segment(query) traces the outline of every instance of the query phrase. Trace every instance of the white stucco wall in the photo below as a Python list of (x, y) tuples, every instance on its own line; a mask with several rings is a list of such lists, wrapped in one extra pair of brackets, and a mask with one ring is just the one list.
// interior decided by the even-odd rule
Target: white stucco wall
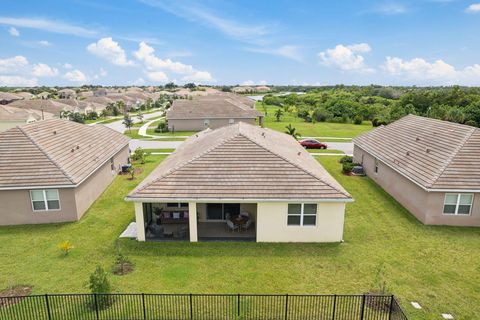
[(345, 207), (345, 203), (340, 203), (326, 202), (317, 204), (317, 220), (316, 226), (287, 226), (288, 203), (268, 203), (264, 202), (257, 205), (257, 221), (256, 225), (257, 235), (257, 242), (340, 242), (343, 238), (344, 215)]

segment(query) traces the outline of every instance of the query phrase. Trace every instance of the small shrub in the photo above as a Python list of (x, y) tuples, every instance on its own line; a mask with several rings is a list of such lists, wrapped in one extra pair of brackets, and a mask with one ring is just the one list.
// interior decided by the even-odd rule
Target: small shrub
[(66, 240), (64, 241), (62, 241), (58, 246), (61, 251), (62, 251), (65, 256), (67, 256), (69, 253), (74, 247), (70, 241)]
[(141, 147), (138, 147), (134, 152), (131, 157), (132, 160), (134, 161), (138, 161), (142, 164), (144, 164), (146, 162), (146, 158), (147, 154)]
[(90, 292), (96, 294), (101, 294), (96, 296), (96, 302), (92, 301), (92, 308), (98, 307), (98, 309), (104, 309), (108, 307), (112, 302), (109, 296), (107, 295), (111, 293), (111, 286), (109, 281), (107, 277), (107, 274), (101, 266), (97, 266), (95, 271), (90, 275), (89, 286)]
[(351, 156), (344, 156), (338, 161), (341, 163), (353, 163), (353, 157)]
[(360, 115), (358, 115), (354, 117), (353, 123), (357, 125), (361, 125), (363, 122), (363, 117)]
[(477, 121), (471, 120), (467, 120), (465, 123), (465, 125), (473, 126), (476, 127), (478, 126), (476, 122)]
[(113, 274), (118, 275), (124, 275), (129, 273), (133, 271), (134, 267), (133, 263), (126, 257), (122, 254), (118, 252), (115, 259), (115, 263), (112, 270)]
[(350, 162), (344, 162), (342, 165), (342, 173), (346, 174), (350, 174), (353, 169), (355, 165), (356, 164), (354, 164)]
[(373, 127), (377, 127), (383, 125), (387, 125), (387, 122), (385, 120), (377, 119), (379, 118), (374, 118), (372, 121), (372, 125)]
[(168, 132), (169, 130), (168, 131), (168, 126), (166, 122), (160, 122), (157, 127), (154, 131), (157, 133), (159, 133)]

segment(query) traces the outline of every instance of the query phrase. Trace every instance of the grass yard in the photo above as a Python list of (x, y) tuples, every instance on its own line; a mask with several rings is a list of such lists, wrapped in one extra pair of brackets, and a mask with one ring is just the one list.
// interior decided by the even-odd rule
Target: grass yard
[[(342, 176), (336, 157), (318, 157), (321, 162), (355, 198), (355, 202), (347, 205), (344, 244), (330, 244), (206, 243), (140, 243), (126, 238), (119, 241), (120, 250), (135, 263), (135, 272), (124, 276), (109, 275), (115, 292), (224, 293), (362, 293), (374, 288), (375, 271), (383, 264), (386, 271), (388, 286), (399, 298), (412, 319), (440, 319), (440, 313), (452, 313), (456, 319), (475, 319), (480, 313), (480, 228), (466, 228), (423, 226), (404, 209), (368, 178)], [(0, 227), (0, 253), (1, 259), (0, 288), (21, 284), (34, 286), (34, 293), (87, 292), (87, 282), (90, 274), (98, 263), (110, 271), (114, 261), (114, 240), (134, 218), (133, 203), (123, 202), (123, 197), (153, 169), (165, 157), (150, 155), (143, 174), (132, 181), (120, 175), (79, 222), (50, 225)], [(63, 240), (70, 240), (75, 247), (67, 258), (63, 256), (57, 246)], [(418, 301), (425, 309), (417, 311), (410, 306), (409, 301)]]
[[(267, 108), (267, 114), (265, 118), (265, 127), (267, 127), (278, 131), (285, 132), (285, 128), (289, 123), (299, 132), (301, 136), (318, 137), (329, 137), (352, 138), (357, 136), (372, 129), (371, 123), (366, 121), (361, 125), (338, 123), (319, 122), (315, 123), (308, 123), (294, 114), (285, 113), (281, 118), (280, 122), (276, 121), (274, 114), (278, 107), (269, 105)], [(261, 112), (265, 113), (261, 103), (257, 102), (256, 109)]]
[(310, 153), (325, 153), (340, 154), (344, 154), (344, 152), (340, 150), (328, 149), (305, 149)]
[(163, 149), (159, 148), (161, 149), (143, 149), (144, 151), (148, 153), (163, 152), (167, 152), (171, 153), (175, 151), (175, 149), (171, 149), (167, 148)]

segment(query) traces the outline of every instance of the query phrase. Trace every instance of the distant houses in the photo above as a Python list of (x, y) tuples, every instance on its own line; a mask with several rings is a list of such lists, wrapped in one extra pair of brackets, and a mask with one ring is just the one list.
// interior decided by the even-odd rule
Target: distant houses
[(263, 113), (256, 111), (253, 107), (253, 101), (249, 99), (232, 94), (213, 94), (211, 95), (194, 97), (191, 99), (182, 99), (174, 100), (173, 104), (167, 113), (168, 126), (170, 131), (200, 131), (209, 128), (215, 129), (223, 126), (230, 125), (240, 122), (255, 124), (258, 118), (259, 125), (263, 122)]
[(480, 226), (480, 167), (477, 162), (480, 157), (480, 128), (411, 115), (385, 126), (379, 127), (354, 139), (354, 161), (362, 164), (367, 175), (375, 181), (423, 223), (430, 225)]
[(70, 89), (66, 88), (68, 89), (63, 89), (58, 91), (58, 94), (59, 98), (64, 99), (75, 99), (77, 95), (75, 90)]
[(34, 224), (73, 221), (78, 221), (89, 207), (111, 182), (119, 170), (120, 166), (128, 163), (129, 151), (127, 137), (104, 126), (88, 126), (61, 119), (51, 119), (13, 128), (0, 133), (0, 225)]
[(18, 100), (22, 100), (24, 98), (22, 97), (12, 93), (6, 92), (0, 92), (0, 105), (6, 105)]

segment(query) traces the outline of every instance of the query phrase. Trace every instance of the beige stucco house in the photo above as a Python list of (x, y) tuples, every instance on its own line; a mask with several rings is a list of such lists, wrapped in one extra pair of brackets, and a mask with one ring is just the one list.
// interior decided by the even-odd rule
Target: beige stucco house
[(16, 127), (0, 133), (0, 225), (34, 224), (73, 221), (79, 220), (88, 208), (110, 183), (118, 172), (120, 166), (129, 162), (128, 138), (102, 125), (88, 126), (66, 120), (52, 119)]
[(138, 241), (159, 240), (186, 240), (191, 242), (213, 240), (247, 240), (261, 242), (340, 242), (343, 238), (345, 204), (352, 201), (351, 197), (333, 177), (307, 152), (290, 135), (241, 122), (214, 130), (208, 129), (190, 137), (171, 155), (156, 168), (125, 200), (135, 202), (137, 237)]
[(240, 122), (255, 124), (258, 118), (259, 123), (262, 124), (264, 115), (253, 108), (253, 103), (249, 104), (245, 102), (245, 98), (232, 94), (213, 94), (205, 96), (196, 96), (191, 99), (180, 99), (174, 100), (172, 107), (168, 110), (167, 115), (168, 127), (170, 131), (200, 131), (209, 128), (214, 129)]
[(354, 139), (354, 161), (362, 164), (367, 175), (375, 181), (423, 223), (431, 225), (480, 226), (480, 168), (477, 163), (480, 156), (480, 129), (474, 127), (411, 115), (409, 115), (388, 125), (377, 128)]

